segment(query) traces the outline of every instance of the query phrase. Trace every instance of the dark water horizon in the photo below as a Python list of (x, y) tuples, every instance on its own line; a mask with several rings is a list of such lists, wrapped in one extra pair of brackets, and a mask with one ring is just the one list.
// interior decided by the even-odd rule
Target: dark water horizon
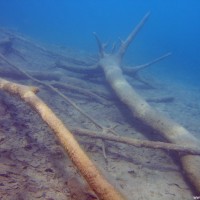
[(199, 20), (200, 18), (200, 1), (173, 0), (167, 1), (155, 0), (149, 1), (145, 0), (141, 1), (137, 0), (133, 1), (129, 0), (119, 1), (110, 0), (106, 1), (94, 0), (77, 1), (67, 0), (45, 0), (41, 1), (37, 0), (0, 0), (0, 27), (13, 29), (32, 38), (47, 44), (54, 44), (74, 49), (79, 49), (93, 53), (97, 53), (96, 43), (91, 32), (97, 32), (102, 41), (109, 41), (111, 44), (120, 38), (124, 39), (147, 12), (151, 12), (150, 18), (131, 45), (125, 57), (125, 62), (131, 65), (135, 65), (147, 62), (167, 52), (172, 52), (172, 55), (167, 59), (147, 69), (158, 77), (183, 84), (199, 87), (200, 83), (200, 26)]

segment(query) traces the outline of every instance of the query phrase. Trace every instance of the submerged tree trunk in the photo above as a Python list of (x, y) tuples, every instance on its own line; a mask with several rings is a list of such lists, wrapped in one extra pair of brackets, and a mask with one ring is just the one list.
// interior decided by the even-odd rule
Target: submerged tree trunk
[[(103, 69), (106, 79), (115, 93), (118, 97), (122, 103), (126, 105), (132, 114), (135, 120), (136, 119), (145, 126), (148, 127), (156, 133), (161, 135), (170, 142), (172, 143), (184, 145), (185, 144), (195, 147), (199, 147), (200, 143), (192, 134), (183, 127), (177, 123), (165, 117), (149, 105), (141, 96), (137, 94), (133, 87), (128, 83), (123, 75), (121, 68), (121, 62), (124, 55), (129, 45), (132, 41), (141, 28), (148, 18), (149, 14), (147, 14), (130, 34), (125, 41), (122, 41), (120, 46), (117, 52), (109, 54), (105, 53), (104, 48), (96, 34), (95, 35), (98, 44), (100, 57), (99, 66)], [(180, 155), (180, 159), (181, 163), (186, 175), (196, 190), (200, 193), (200, 156), (194, 155)]]

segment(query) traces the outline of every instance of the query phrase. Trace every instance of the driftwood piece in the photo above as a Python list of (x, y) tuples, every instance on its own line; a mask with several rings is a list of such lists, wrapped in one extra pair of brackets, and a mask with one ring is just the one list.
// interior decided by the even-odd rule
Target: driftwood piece
[(35, 90), (33, 90), (28, 87), (10, 82), (6, 81), (7, 80), (0, 79), (0, 89), (7, 92), (11, 93), (13, 95), (17, 95), (24, 101), (30, 105), (40, 116), (43, 120), (53, 131), (57, 137), (60, 143), (65, 150), (76, 167), (100, 200), (120, 200), (125, 199), (103, 176), (93, 163), (82, 149), (71, 133), (64, 125), (48, 106), (38, 97), (34, 94)]
[(55, 82), (54, 82), (50, 84), (58, 88), (61, 88), (67, 90), (71, 90), (77, 92), (81, 94), (85, 94), (83, 95), (88, 96), (94, 99), (100, 103), (106, 105), (108, 105), (108, 101), (100, 96), (86, 89), (76, 86), (70, 85), (70, 84)]
[[(87, 89), (65, 83), (56, 82), (52, 82), (51, 85), (56, 86), (54, 87), (61, 88), (67, 90), (74, 91), (89, 97), (92, 98), (98, 102), (102, 104), (107, 105), (109, 104), (106, 98), (100, 97), (104, 95), (101, 95), (101, 96)], [(34, 71), (27, 71), (27, 73), (31, 75), (33, 77), (40, 80), (46, 80), (51, 81), (53, 80), (58, 81), (61, 79), (62, 75), (61, 73), (57, 72), (48, 72), (40, 71), (42, 72)], [(23, 79), (29, 79), (27, 76), (18, 71), (8, 68), (6, 68), (0, 67), (0, 76), (3, 77), (12, 78), (16, 80)]]
[[(38, 78), (36, 79), (49, 80), (49, 81), (54, 80), (59, 81), (61, 79), (62, 75), (62, 73), (57, 72), (53, 72), (45, 71), (47, 72), (42, 71), (38, 72), (40, 71), (27, 71), (27, 73), (31, 75), (33, 77)], [(22, 79), (26, 79), (29, 78), (20, 72), (9, 68), (4, 67), (0, 67), (0, 76), (3, 77), (8, 78), (12, 78), (16, 80)]]
[[(172, 120), (167, 118), (157, 111), (146, 102), (142, 97), (138, 95), (134, 89), (127, 81), (123, 75), (122, 71), (121, 66), (122, 59), (128, 47), (137, 34), (143, 26), (149, 17), (149, 13), (148, 13), (130, 34), (125, 41), (122, 41), (120, 47), (116, 53), (107, 54), (104, 50), (103, 46), (100, 42), (99, 38), (95, 35), (99, 49), (100, 58), (98, 64), (103, 69), (106, 79), (115, 93), (123, 104), (125, 104), (129, 109), (133, 116), (133, 119), (136, 120), (145, 126), (153, 130), (154, 133), (162, 135), (165, 139), (172, 143), (183, 145), (190, 145), (191, 147), (198, 148), (200, 143), (190, 132), (180, 125)], [(181, 163), (186, 175), (198, 193), (200, 193), (200, 156), (196, 155), (181, 155), (180, 158)]]
[[(92, 97), (98, 101), (102, 103), (107, 105), (107, 104), (104, 99), (109, 100), (113, 99), (113, 95), (112, 97), (110, 93), (101, 90), (97, 88), (93, 89), (91, 88), (87, 88), (88, 84), (86, 81), (73, 77), (65, 77), (66, 81), (69, 82), (70, 84), (68, 84), (68, 83), (59, 84), (59, 87), (65, 88), (67, 89), (76, 90), (83, 94), (88, 95)], [(25, 71), (33, 77), (37, 79), (51, 81), (53, 80), (58, 81), (63, 77), (63, 74), (59, 72), (43, 71), (33, 71), (27, 70), (29, 71)], [(28, 77), (18, 70), (15, 70), (2, 66), (1, 67), (2, 63), (0, 66), (0, 75), (1, 77), (10, 78), (17, 80), (24, 79), (29, 79), (29, 77)], [(5, 59), (5, 55), (3, 58), (0, 54), (0, 58), (5, 60), (4, 61), (7, 63), (8, 59), (6, 62)], [(58, 86), (58, 82), (56, 82), (57, 87)], [(82, 92), (82, 87), (84, 87)], [(81, 85), (81, 88), (78, 86)], [(74, 85), (69, 85), (71, 84), (72, 84)], [(87, 92), (88, 90), (88, 94)]]
[(96, 65), (92, 65), (88, 66), (82, 65), (80, 67), (80, 63), (78, 67), (77, 64), (67, 63), (61, 63), (60, 61), (58, 62), (59, 61), (55, 62), (55, 65), (51, 68), (59, 68), (73, 72), (78, 73), (94, 74), (95, 73), (98, 71), (100, 71), (98, 67), (98, 65), (94, 64)]
[[(100, 68), (99, 63), (95, 64), (87, 64), (75, 63), (70, 63), (66, 62), (56, 61), (54, 66), (51, 68), (59, 68), (76, 73), (81, 74), (85, 74), (84, 77), (85, 79), (86, 77), (87, 81), (93, 81), (90, 79), (95, 79), (96, 84), (97, 82), (97, 78), (102, 77), (103, 75), (101, 67)], [(149, 88), (153, 88), (153, 86), (151, 85), (146, 81), (140, 77), (139, 72), (144, 69), (151, 66), (156, 63), (166, 58), (171, 55), (171, 53), (167, 53), (151, 61), (144, 64), (133, 67), (126, 67), (128, 66), (123, 67), (123, 72), (127, 75), (133, 77), (134, 77), (134, 79), (144, 84), (145, 85), (149, 86)], [(101, 48), (100, 46), (101, 49), (101, 50), (105, 49), (105, 47)], [(98, 38), (97, 35), (96, 38)], [(100, 45), (98, 45), (99, 48)]]
[(0, 28), (1, 31), (5, 33), (8, 37), (9, 38), (13, 38), (13, 40), (19, 41), (25, 44), (30, 44), (36, 48), (36, 49), (40, 51), (44, 54), (51, 57), (56, 59), (57, 60), (61, 60), (66, 61), (69, 65), (69, 63), (73, 65), (89, 66), (97, 59), (88, 56), (88, 59), (90, 59), (89, 63), (88, 61), (87, 61), (71, 57), (69, 57), (63, 54), (57, 52), (53, 49), (49, 50), (49, 49), (42, 46), (29, 39), (28, 39), (17, 33), (3, 28)]
[[(121, 62), (126, 50), (133, 39), (145, 22), (148, 17), (146, 15), (144, 19), (129, 36), (121, 45), (118, 51), (114, 51), (110, 54), (106, 54), (103, 47), (101, 50), (102, 45), (99, 41), (100, 51), (100, 59), (97, 65), (102, 68), (105, 74), (108, 81), (115, 92), (123, 103), (128, 106), (133, 115), (134, 119), (138, 119), (140, 122), (154, 130), (155, 133), (158, 133), (165, 137), (168, 141), (180, 145), (189, 143), (193, 148), (199, 147), (199, 141), (194, 137), (184, 128), (180, 125), (165, 117), (164, 117), (159, 113), (154, 110), (148, 103), (142, 99), (126, 81), (122, 76), (122, 72), (120, 68)], [(198, 192), (200, 191), (200, 161), (199, 156), (190, 155), (180, 156), (181, 162), (187, 176)], [(105, 69), (110, 67), (113, 72), (109, 71), (109, 72)], [(114, 78), (109, 78), (113, 74)], [(127, 92), (123, 91), (128, 88)], [(43, 50), (46, 52), (46, 49)], [(133, 100), (127, 100), (132, 99)]]
[(166, 58), (172, 54), (170, 53), (166, 53), (168, 54), (165, 54), (151, 61), (144, 64), (133, 67), (123, 67), (123, 72), (128, 75), (130, 76), (134, 76), (140, 71), (148, 67), (149, 67), (154, 64)]
[(129, 137), (125, 137), (108, 134), (104, 134), (99, 132), (89, 130), (80, 128), (72, 128), (71, 131), (75, 134), (81, 135), (93, 138), (101, 139), (105, 140), (112, 141), (119, 143), (123, 143), (129, 145), (131, 145), (137, 147), (142, 147), (156, 149), (160, 149), (170, 151), (175, 151), (180, 153), (196, 155), (200, 155), (200, 148), (197, 148), (191, 147), (187, 145), (181, 145), (170, 143), (154, 141), (143, 140), (135, 139)]
[(111, 132), (116, 135), (118, 134), (111, 128), (107, 128), (103, 126), (94, 119), (88, 114), (85, 112), (75, 104), (72, 100), (62, 93), (56, 88), (50, 84), (44, 82), (33, 77), (28, 73), (19, 67), (9, 61), (1, 54), (0, 55), (0, 59), (4, 60), (4, 61), (16, 70), (17, 70), (23, 74), (25, 76), (31, 80), (47, 87), (48, 88), (49, 88), (56, 93), (61, 97), (73, 107), (78, 111), (84, 116), (87, 118), (94, 124), (104, 132)]
[(146, 69), (146, 68), (151, 66), (156, 63), (166, 58), (172, 54), (170, 53), (166, 53), (168, 54), (165, 54), (151, 61), (144, 64), (132, 67), (128, 67), (126, 66), (121, 69), (123, 69), (123, 73), (127, 75), (128, 76), (130, 76), (139, 82), (143, 83), (145, 85), (149, 87), (147, 88), (153, 89), (154, 87), (147, 81), (142, 78), (139, 73), (140, 71)]
[[(87, 118), (94, 124), (99, 128), (101, 128), (103, 132), (111, 132), (116, 135), (118, 134), (112, 129), (110, 128), (107, 128), (103, 126), (94, 119), (88, 114), (85, 112), (75, 104), (72, 100), (62, 93), (60, 91), (50, 84), (44, 82), (37, 79), (33, 77), (25, 71), (19, 67), (18, 67), (9, 61), (1, 54), (0, 53), (0, 58), (3, 60), (13, 68), (16, 70), (17, 70), (27, 77), (27, 78), (45, 86), (55, 92), (67, 102), (77, 110), (84, 116)], [(105, 159), (106, 159), (105, 152), (105, 146), (103, 140), (102, 141), (102, 148)]]
[[(85, 74), (86, 78), (97, 77), (103, 76), (102, 71), (98, 64), (88, 65), (84, 65), (67, 63), (63, 63), (59, 61), (60, 62), (55, 62), (55, 65), (51, 68), (60, 68), (69, 71), (82, 74)], [(144, 69), (151, 66), (156, 63), (166, 58), (171, 55), (171, 53), (167, 53), (151, 61), (144, 64), (133, 67), (129, 67), (127, 66), (123, 67), (123, 72), (127, 75), (133, 77), (139, 81), (145, 84), (151, 86), (139, 76), (139, 72)]]
[(65, 95), (62, 93), (57, 89), (50, 84), (44, 82), (33, 77), (28, 73), (19, 67), (7, 60), (6, 57), (1, 54), (0, 55), (0, 59), (2, 59), (4, 61), (14, 69), (18, 71), (31, 80), (45, 86), (46, 87), (50, 88), (50, 89), (56, 93), (72, 106), (77, 110), (83, 115), (86, 117), (97, 126), (97, 127), (102, 129), (103, 130), (108, 130), (114, 133), (115, 134), (116, 134), (115, 132), (109, 129), (105, 128), (101, 125), (95, 120), (86, 113), (80, 108), (70, 99)]
[(167, 97), (155, 98), (150, 98), (146, 99), (147, 102), (160, 103), (170, 103), (174, 102), (175, 98), (171, 96)]

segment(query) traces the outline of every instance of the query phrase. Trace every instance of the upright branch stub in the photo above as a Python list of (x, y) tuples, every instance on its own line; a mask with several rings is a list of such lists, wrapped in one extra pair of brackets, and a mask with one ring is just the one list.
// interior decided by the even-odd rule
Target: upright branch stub
[[(125, 41), (120, 40), (121, 44), (118, 51), (117, 50), (117, 54), (116, 54), (120, 60), (121, 60), (127, 49), (130, 44), (133, 40), (134, 38), (141, 29), (149, 17), (150, 13), (149, 11), (142, 19), (139, 23), (134, 29), (128, 36)], [(105, 50), (104, 52), (105, 46), (100, 40), (98, 36), (94, 31), (93, 34), (97, 42), (98, 47), (100, 56), (100, 58), (103, 58), (105, 55)], [(114, 45), (111, 51), (111, 54), (115, 54), (114, 53), (116, 46)]]
[(100, 56), (102, 59), (104, 56), (104, 46), (101, 42), (97, 34), (95, 33), (97, 32), (93, 32), (93, 34), (97, 42), (98, 47)]
[(142, 19), (139, 23), (128, 36), (125, 41), (121, 41), (121, 44), (118, 51), (118, 55), (122, 60), (122, 58), (126, 51), (128, 47), (133, 40), (137, 34), (141, 29), (149, 17), (150, 16), (150, 12), (148, 12)]

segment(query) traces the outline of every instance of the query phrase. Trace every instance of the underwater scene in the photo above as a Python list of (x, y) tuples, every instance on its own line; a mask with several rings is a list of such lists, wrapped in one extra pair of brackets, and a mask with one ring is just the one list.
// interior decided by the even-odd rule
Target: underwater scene
[(187, 200), (200, 199), (200, 72), (200, 2), (196, 0), (189, 1), (183, 0), (164, 1), (154, 0), (149, 1), (145, 0), (104, 1), (96, 0), (58, 0), (0, 0), (0, 168), (0, 200), (7, 200), (160, 200)]

